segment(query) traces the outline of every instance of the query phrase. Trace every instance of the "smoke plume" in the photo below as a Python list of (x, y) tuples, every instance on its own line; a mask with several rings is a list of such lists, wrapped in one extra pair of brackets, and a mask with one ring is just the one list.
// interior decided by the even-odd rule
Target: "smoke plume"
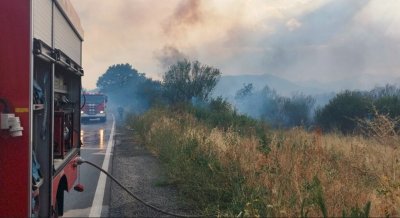
[(166, 35), (171, 36), (175, 36), (185, 34), (188, 27), (195, 25), (201, 22), (203, 14), (201, 8), (202, 0), (183, 0), (178, 5), (174, 12), (164, 24), (163, 28)]
[(400, 54), (400, 1), (396, 0), (375, 1), (367, 0), (237, 0), (170, 0), (166, 1), (152, 0), (121, 0), (117, 1), (97, 0), (72, 0), (81, 17), (85, 32), (85, 39), (83, 51), (83, 66), (86, 70), (84, 85), (94, 86), (93, 81), (106, 70), (109, 65), (122, 62), (132, 63), (134, 67), (154, 78), (159, 79), (166, 66), (183, 57), (197, 60), (220, 69), (223, 75), (271, 74), (286, 79), (301, 85), (313, 85), (336, 90), (342, 88), (359, 88), (368, 89), (376, 83), (399, 82)]
[(167, 46), (165, 46), (159, 51), (155, 53), (155, 56), (156, 58), (159, 62), (162, 68), (166, 70), (170, 66), (181, 60), (187, 59), (187, 56), (181, 52), (175, 47), (171, 45)]

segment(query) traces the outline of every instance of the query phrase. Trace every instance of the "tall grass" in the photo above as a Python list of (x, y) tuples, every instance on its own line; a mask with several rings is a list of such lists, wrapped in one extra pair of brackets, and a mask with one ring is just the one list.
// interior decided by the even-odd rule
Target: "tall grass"
[[(138, 138), (156, 155), (163, 161), (168, 183), (177, 186), (183, 196), (206, 214), (216, 213), (220, 216), (301, 216), (305, 217), (322, 216), (400, 216), (400, 198), (399, 167), (399, 153), (397, 147), (383, 145), (375, 140), (361, 136), (345, 136), (337, 134), (322, 134), (318, 132), (308, 132), (300, 128), (296, 128), (284, 131), (272, 131), (253, 120), (232, 114), (225, 114), (226, 123), (221, 124), (209, 116), (203, 115), (211, 112), (193, 109), (180, 111), (164, 109), (155, 109), (136, 117), (130, 122)], [(222, 114), (231, 112), (225, 110)]]

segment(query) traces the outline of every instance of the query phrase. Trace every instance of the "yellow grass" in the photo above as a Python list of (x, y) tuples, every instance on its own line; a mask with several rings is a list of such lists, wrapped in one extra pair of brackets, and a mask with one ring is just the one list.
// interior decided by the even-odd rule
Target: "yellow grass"
[[(394, 216), (400, 216), (400, 170), (398, 142), (391, 142), (390, 146), (373, 139), (368, 139), (361, 136), (345, 136), (338, 134), (322, 134), (318, 132), (308, 132), (300, 128), (296, 128), (284, 131), (275, 131), (270, 134), (270, 152), (263, 152), (260, 148), (259, 140), (254, 135), (242, 136), (232, 130), (223, 131), (216, 128), (209, 129), (188, 115), (175, 118), (162, 116), (151, 125), (151, 129), (147, 133), (148, 141), (155, 137), (159, 131), (171, 131), (179, 140), (185, 138), (193, 138), (200, 142), (199, 151), (216, 159), (227, 170), (226, 175), (230, 176), (230, 167), (234, 163), (239, 165), (239, 172), (245, 179), (246, 186), (254, 191), (267, 190), (262, 197), (251, 197), (240, 215), (251, 216), (258, 216), (261, 212), (254, 205), (262, 204), (269, 214), (275, 216), (300, 216), (302, 207), (304, 211), (308, 211), (308, 216), (322, 216), (319, 205), (310, 200), (314, 195), (313, 191), (307, 188), (313, 178), (317, 178), (320, 182), (328, 216), (341, 216), (344, 209), (347, 212), (357, 206), (361, 209), (368, 201), (372, 202), (370, 216), (374, 217), (387, 215)], [(211, 164), (209, 169), (213, 170)]]

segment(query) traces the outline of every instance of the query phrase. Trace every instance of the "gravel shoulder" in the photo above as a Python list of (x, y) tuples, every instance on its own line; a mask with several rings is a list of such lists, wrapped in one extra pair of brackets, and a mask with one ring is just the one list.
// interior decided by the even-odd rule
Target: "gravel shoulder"
[[(155, 157), (144, 147), (135, 142), (132, 131), (125, 130), (119, 127), (115, 138), (115, 144), (113, 153), (112, 170), (112, 174), (124, 185), (139, 198), (150, 204), (167, 211), (180, 214), (186, 214), (190, 213), (189, 207), (179, 200), (177, 191), (174, 187), (163, 184), (163, 174), (159, 160)], [(109, 214), (110, 217), (171, 217), (147, 207), (134, 199), (114, 182), (111, 183), (111, 192)]]

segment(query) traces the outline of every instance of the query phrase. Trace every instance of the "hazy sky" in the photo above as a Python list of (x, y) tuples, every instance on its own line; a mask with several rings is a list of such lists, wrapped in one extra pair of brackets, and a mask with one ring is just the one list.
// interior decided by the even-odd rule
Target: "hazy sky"
[(110, 65), (121, 63), (131, 63), (134, 68), (152, 78), (160, 79), (169, 65), (181, 58), (194, 59), (220, 69), (224, 75), (253, 74), (269, 73), (297, 82), (317, 81), (322, 83), (339, 80), (356, 81), (370, 85), (378, 81), (391, 82), (395, 81), (400, 82), (400, 1), (396, 0), (71, 0), (80, 17), (85, 33), (85, 39), (83, 49), (83, 66), (85, 70), (83, 85), (87, 88), (94, 88), (98, 77), (104, 73)]

